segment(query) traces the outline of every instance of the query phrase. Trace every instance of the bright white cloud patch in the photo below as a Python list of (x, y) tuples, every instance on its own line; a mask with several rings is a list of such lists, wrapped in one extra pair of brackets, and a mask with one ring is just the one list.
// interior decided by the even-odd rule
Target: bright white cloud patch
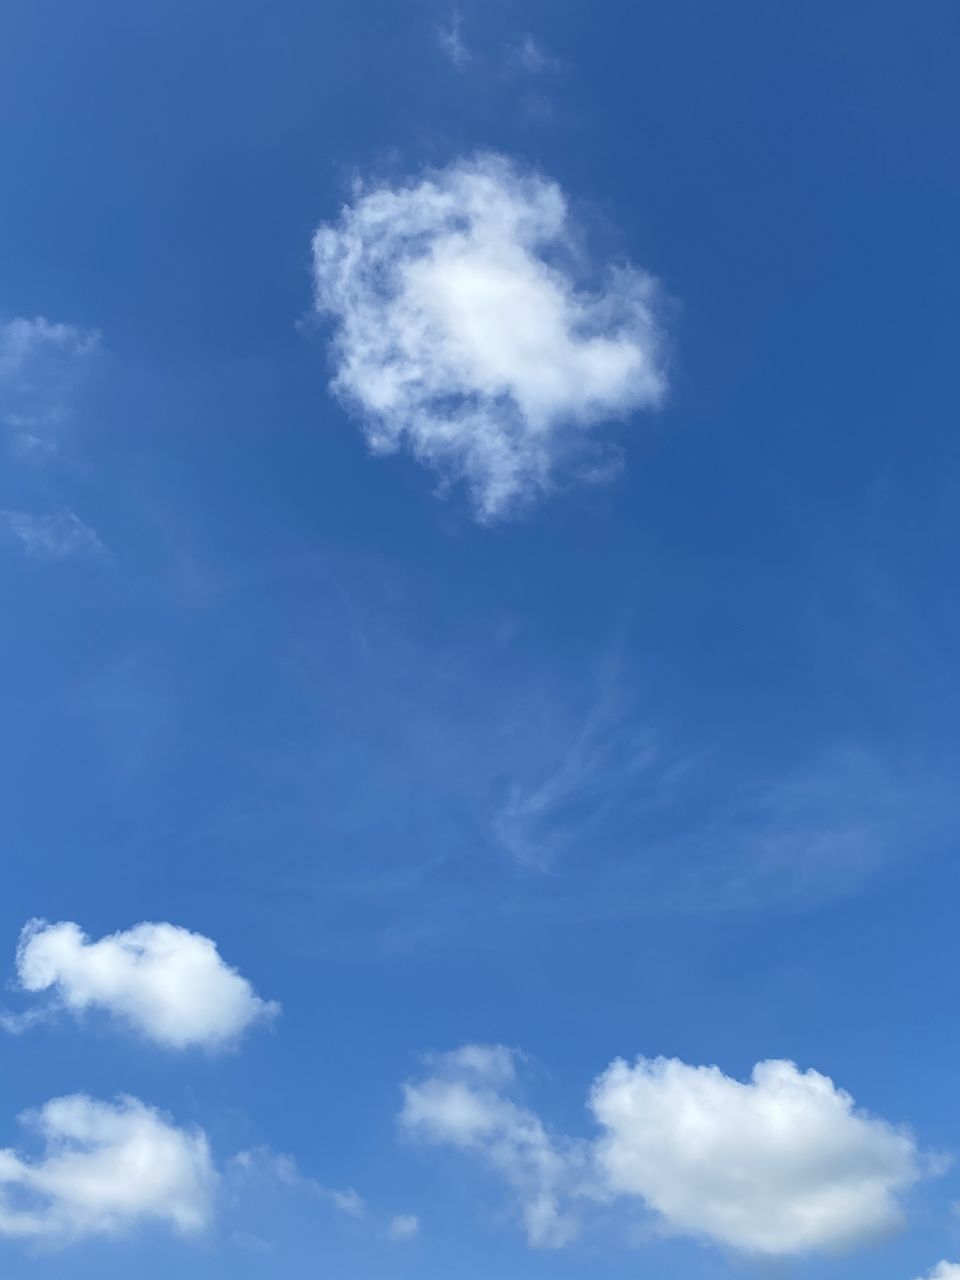
[(48, 451), (56, 447), (55, 438), (57, 429), (69, 412), (69, 402), (81, 371), (100, 347), (100, 334), (68, 324), (51, 322), (41, 317), (30, 319), (19, 317), (0, 325), (0, 418), (12, 432), (14, 441), (19, 449)]
[[(517, 1071), (505, 1071), (502, 1046), (467, 1046), (453, 1053), (430, 1058), (431, 1074), (405, 1086), (401, 1125), (408, 1134), (473, 1155), (497, 1172), (512, 1190), (531, 1244), (561, 1246), (573, 1237), (592, 1206), (636, 1199), (666, 1231), (707, 1240), (758, 1256), (782, 1256), (838, 1249), (873, 1240), (903, 1224), (900, 1196), (931, 1168), (909, 1135), (855, 1108), (853, 1100), (824, 1076), (783, 1061), (759, 1062), (747, 1084), (727, 1077), (715, 1067), (695, 1067), (676, 1060), (615, 1061), (596, 1079), (588, 1102), (603, 1132), (592, 1140), (552, 1136), (538, 1116), (510, 1098)], [(929, 1280), (956, 1280), (951, 1269)]]
[(60, 560), (78, 557), (104, 557), (107, 552), (97, 533), (66, 507), (55, 513), (39, 515), (10, 510), (0, 511), (0, 519), (7, 529), (21, 544), (26, 554), (32, 558), (48, 560)]
[(194, 1045), (217, 1049), (234, 1041), (251, 1023), (278, 1013), (279, 1005), (259, 999), (246, 979), (223, 961), (213, 940), (168, 923), (142, 923), (129, 930), (91, 942), (76, 923), (33, 921), (25, 927), (16, 958), (20, 987), (34, 993), (53, 989), (64, 1006), (77, 1012), (95, 1007), (105, 1009), (155, 1042), (178, 1050)]
[(656, 289), (648, 274), (624, 264), (599, 274), (585, 262), (563, 192), (557, 184), (502, 157), (490, 154), (459, 162), (404, 185), (360, 188), (336, 224), (321, 226), (314, 238), (316, 306), (334, 320), (335, 391), (360, 420), (375, 453), (407, 448), (446, 482), (466, 481), (481, 519), (500, 518), (551, 486), (562, 472), (598, 476), (609, 471), (610, 454), (589, 431), (599, 424), (660, 403), (666, 388), (655, 309)]
[(921, 1278), (917, 1280), (960, 1280), (960, 1264), (957, 1264), (945, 1261), (940, 1261), (927, 1277)]
[(598, 1163), (611, 1191), (639, 1196), (661, 1216), (667, 1228), (759, 1254), (780, 1255), (844, 1247), (883, 1235), (902, 1224), (902, 1211), (896, 1196), (919, 1179), (918, 1152), (910, 1136), (854, 1108), (853, 1099), (824, 1076), (781, 1060), (758, 1063), (748, 1084), (726, 1077), (715, 1067), (694, 1067), (674, 1059), (639, 1060), (632, 1066), (617, 1060), (598, 1078), (591, 1095), (591, 1109), (607, 1133), (597, 1145)]
[(424, 1142), (451, 1146), (479, 1157), (504, 1178), (518, 1197), (520, 1214), (530, 1243), (536, 1246), (557, 1247), (566, 1244), (577, 1232), (576, 1220), (560, 1206), (580, 1166), (572, 1143), (558, 1147), (536, 1115), (515, 1103), (500, 1090), (514, 1077), (511, 1051), (501, 1046), (466, 1046), (452, 1053), (429, 1058), (432, 1074), (404, 1086), (404, 1103), (399, 1122), (408, 1134)]
[(111, 1105), (81, 1095), (57, 1098), (21, 1118), (43, 1140), (43, 1153), (33, 1160), (10, 1150), (0, 1150), (0, 1235), (61, 1243), (85, 1236), (119, 1235), (145, 1222), (161, 1222), (184, 1234), (201, 1230), (211, 1220), (216, 1176), (205, 1135), (179, 1128), (137, 1099), (126, 1097)]

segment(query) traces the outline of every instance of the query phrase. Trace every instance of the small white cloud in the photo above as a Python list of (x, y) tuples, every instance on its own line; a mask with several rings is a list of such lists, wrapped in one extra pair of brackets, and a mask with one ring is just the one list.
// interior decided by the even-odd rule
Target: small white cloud
[(419, 1220), (416, 1215), (408, 1214), (397, 1214), (391, 1220), (388, 1227), (388, 1237), (395, 1242), (406, 1242), (412, 1240), (419, 1234), (420, 1226)]
[(361, 187), (336, 224), (320, 226), (313, 241), (317, 311), (334, 319), (335, 391), (359, 418), (371, 450), (385, 454), (406, 447), (446, 483), (466, 482), (481, 520), (503, 517), (550, 488), (563, 473), (593, 480), (609, 475), (611, 454), (591, 430), (600, 424), (658, 404), (667, 390), (652, 278), (629, 264), (602, 272), (590, 271), (560, 186), (500, 155), (481, 154), (400, 186)]
[(0, 510), (0, 519), (11, 534), (19, 540), (28, 556), (35, 559), (60, 560), (77, 557), (100, 558), (108, 554), (97, 533), (66, 507), (56, 513), (39, 515), (10, 510)]
[(210, 1222), (217, 1177), (203, 1132), (182, 1130), (135, 1098), (125, 1097), (110, 1105), (81, 1095), (53, 1099), (37, 1111), (25, 1114), (21, 1120), (40, 1135), (45, 1147), (41, 1158), (28, 1159), (9, 1149), (0, 1151), (0, 1235), (61, 1244), (78, 1238), (120, 1235), (145, 1222), (159, 1221), (182, 1233), (196, 1233)]
[(946, 1261), (941, 1261), (933, 1269), (927, 1277), (921, 1278), (918, 1277), (917, 1280), (960, 1280), (960, 1264), (951, 1263)]
[(590, 1108), (607, 1133), (597, 1144), (597, 1159), (606, 1184), (614, 1193), (639, 1196), (673, 1232), (698, 1236), (754, 1254), (783, 1255), (840, 1248), (875, 1239), (903, 1225), (903, 1212), (897, 1197), (922, 1176), (916, 1145), (909, 1135), (855, 1108), (852, 1098), (815, 1070), (801, 1073), (791, 1061), (758, 1062), (747, 1084), (727, 1077), (715, 1067), (695, 1067), (674, 1059), (640, 1059), (632, 1066), (617, 1060), (596, 1080)]
[(54, 989), (63, 1006), (78, 1013), (90, 1008), (102, 1008), (158, 1044), (177, 1049), (197, 1045), (213, 1050), (234, 1042), (251, 1024), (279, 1013), (279, 1005), (259, 999), (246, 979), (223, 961), (213, 940), (169, 923), (143, 923), (92, 943), (76, 923), (32, 921), (24, 928), (17, 954), (19, 986), (32, 993)]
[(55, 437), (58, 427), (69, 414), (69, 405), (81, 372), (100, 348), (100, 333), (72, 325), (51, 322), (41, 317), (30, 319), (18, 317), (0, 326), (0, 418), (13, 433), (14, 443), (23, 451), (48, 452), (56, 447)]
[(466, 1046), (447, 1055), (434, 1056), (429, 1059), (434, 1074), (405, 1086), (400, 1123), (406, 1134), (428, 1143), (451, 1146), (479, 1157), (505, 1179), (518, 1198), (520, 1215), (529, 1241), (534, 1246), (559, 1247), (569, 1242), (578, 1230), (577, 1221), (560, 1206), (580, 1165), (573, 1145), (557, 1146), (536, 1115), (515, 1103), (496, 1088), (513, 1078), (502, 1070), (504, 1057), (512, 1052), (502, 1046)]

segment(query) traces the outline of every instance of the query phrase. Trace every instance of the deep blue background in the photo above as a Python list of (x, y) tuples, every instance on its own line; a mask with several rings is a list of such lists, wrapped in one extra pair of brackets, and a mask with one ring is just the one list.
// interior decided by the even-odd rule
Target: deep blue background
[[(99, 532), (112, 562), (36, 564), (4, 544), (0, 747), (5, 878), (0, 924), (10, 955), (26, 918), (75, 919), (94, 936), (148, 917), (203, 930), (285, 1015), (228, 1059), (174, 1058), (118, 1039), (108, 1027), (56, 1025), (6, 1042), (1, 1143), (20, 1143), (15, 1115), (57, 1093), (130, 1091), (208, 1129), (220, 1158), (259, 1142), (294, 1155), (308, 1177), (357, 1188), (380, 1212), (418, 1212), (423, 1236), (402, 1249), (302, 1197), (247, 1191), (204, 1246), (140, 1238), (37, 1259), (0, 1247), (4, 1276), (293, 1276), (711, 1278), (744, 1268), (695, 1244), (587, 1240), (561, 1256), (532, 1254), (497, 1218), (503, 1195), (484, 1175), (395, 1141), (398, 1087), (423, 1051), (480, 1039), (521, 1045), (542, 1065), (529, 1095), (558, 1127), (586, 1133), (585, 1089), (614, 1054), (675, 1054), (743, 1075), (757, 1058), (784, 1055), (825, 1072), (874, 1112), (913, 1125), (925, 1150), (958, 1148), (956, 830), (958, 448), (957, 444), (958, 6), (925, 3), (492, 3), (462, 10), (472, 61), (458, 72), (435, 37), (446, 12), (421, 3), (7, 0), (0, 15), (0, 311), (100, 328), (106, 350), (78, 395), (58, 456), (43, 466), (8, 457), (0, 477), (0, 506), (36, 510), (66, 504)], [(324, 335), (310, 319), (309, 234), (345, 200), (352, 172), (398, 175), (487, 147), (533, 162), (565, 187), (599, 258), (627, 256), (658, 276), (671, 297), (672, 393), (664, 412), (611, 430), (626, 448), (626, 475), (606, 488), (559, 493), (523, 521), (486, 530), (474, 524), (462, 495), (436, 499), (432, 477), (405, 458), (370, 460), (359, 433), (328, 395)], [(874, 1253), (798, 1264), (783, 1275), (903, 1280), (960, 1251), (955, 1173), (919, 1189), (910, 1232)], [(548, 874), (519, 867), (495, 832), (506, 798), (551, 776), (588, 724), (596, 777), (538, 835), (558, 846)], [(769, 807), (788, 785), (808, 796), (784, 866), (747, 892), (725, 868), (752, 866)], [(508, 50), (529, 31), (560, 64), (536, 76), (513, 67)], [(640, 743), (653, 743), (654, 765), (633, 769)], [(826, 850), (803, 875), (807, 844)]]

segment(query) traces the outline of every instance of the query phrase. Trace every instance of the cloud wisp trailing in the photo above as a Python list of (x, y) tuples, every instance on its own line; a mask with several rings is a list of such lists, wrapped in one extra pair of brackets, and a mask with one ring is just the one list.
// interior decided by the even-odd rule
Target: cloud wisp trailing
[(449, 13), (446, 20), (437, 28), (437, 40), (444, 54), (458, 71), (462, 71), (471, 60), (473, 56), (463, 37), (463, 14), (456, 8)]
[(80, 1094), (53, 1099), (20, 1119), (40, 1136), (45, 1147), (40, 1158), (26, 1159), (11, 1149), (0, 1150), (0, 1236), (57, 1244), (93, 1236), (118, 1236), (148, 1222), (160, 1222), (183, 1234), (196, 1234), (211, 1222), (217, 1177), (204, 1133), (182, 1129), (134, 1097), (124, 1097), (110, 1104)]
[(19, 541), (25, 554), (32, 559), (54, 561), (78, 558), (102, 559), (110, 555), (97, 533), (68, 508), (63, 508), (58, 512), (39, 515), (13, 510), (0, 510), (0, 520), (11, 535)]
[(329, 1204), (341, 1214), (358, 1220), (367, 1217), (368, 1205), (354, 1188), (333, 1188), (305, 1176), (300, 1171), (295, 1160), (291, 1156), (262, 1147), (240, 1152), (231, 1159), (229, 1167), (233, 1174), (244, 1181), (263, 1180), (275, 1182), (284, 1188), (305, 1191), (310, 1195)]
[(397, 1214), (392, 1217), (387, 1228), (388, 1238), (397, 1243), (403, 1243), (413, 1240), (419, 1235), (420, 1225), (418, 1217), (412, 1214)]
[(799, 1070), (791, 1061), (758, 1062), (746, 1083), (726, 1076), (716, 1067), (693, 1066), (675, 1059), (617, 1060), (598, 1076), (589, 1095), (589, 1108), (601, 1132), (591, 1140), (552, 1137), (537, 1114), (513, 1101), (515, 1074), (484, 1072), (481, 1045), (430, 1059), (431, 1074), (405, 1086), (400, 1125), (411, 1135), (473, 1155), (499, 1174), (511, 1191), (531, 1245), (563, 1246), (575, 1236), (588, 1203), (639, 1204), (662, 1234), (689, 1236), (763, 1258), (833, 1251), (871, 1242), (903, 1226), (902, 1195), (937, 1165), (921, 1156), (912, 1135), (858, 1109), (851, 1097), (820, 1072)]
[(10, 433), (14, 446), (21, 452), (49, 453), (57, 448), (56, 433), (69, 414), (70, 400), (83, 371), (100, 349), (99, 332), (68, 324), (52, 322), (42, 317), (28, 318), (18, 317), (0, 325), (0, 418)]
[(253, 1024), (276, 1016), (280, 1005), (260, 999), (246, 979), (223, 961), (213, 940), (170, 923), (145, 923), (92, 942), (74, 922), (49, 923), (37, 920), (25, 926), (17, 953), (17, 971), (20, 988), (31, 993), (55, 991), (56, 1004), (78, 1014), (92, 1008), (102, 1009), (150, 1040), (166, 1048), (181, 1049), (197, 1046), (210, 1050), (229, 1047)]
[(468, 1046), (428, 1059), (430, 1074), (404, 1085), (400, 1127), (405, 1134), (424, 1143), (450, 1146), (473, 1155), (502, 1177), (516, 1197), (520, 1218), (531, 1246), (562, 1247), (578, 1233), (578, 1222), (568, 1205), (581, 1172), (578, 1144), (557, 1143), (536, 1115), (508, 1096), (516, 1078), (515, 1054), (503, 1046)]
[(266, 1146), (239, 1152), (227, 1164), (226, 1173), (233, 1191), (238, 1195), (259, 1191), (272, 1186), (292, 1195), (299, 1195), (309, 1203), (320, 1203), (329, 1207), (344, 1218), (363, 1225), (367, 1231), (394, 1243), (406, 1243), (416, 1238), (420, 1231), (420, 1220), (415, 1214), (390, 1212), (372, 1206), (352, 1187), (332, 1187), (303, 1174), (291, 1155), (274, 1152)]
[(405, 448), (439, 475), (442, 486), (465, 482), (481, 521), (510, 516), (565, 478), (596, 479), (610, 474), (616, 454), (594, 428), (660, 403), (667, 389), (655, 283), (647, 273), (624, 263), (600, 271), (588, 262), (560, 185), (498, 154), (482, 154), (396, 185), (359, 186), (337, 222), (320, 226), (313, 241), (317, 312), (333, 321), (334, 391), (359, 421), (372, 452), (385, 454)]

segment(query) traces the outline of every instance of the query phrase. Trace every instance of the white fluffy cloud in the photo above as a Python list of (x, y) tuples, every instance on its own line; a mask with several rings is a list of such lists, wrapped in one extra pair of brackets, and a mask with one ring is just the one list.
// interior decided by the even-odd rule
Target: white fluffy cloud
[(17, 954), (19, 986), (32, 993), (53, 989), (66, 1008), (79, 1012), (94, 1007), (105, 1009), (155, 1042), (178, 1050), (195, 1044), (212, 1049), (229, 1044), (254, 1022), (278, 1013), (279, 1005), (259, 999), (246, 979), (223, 961), (213, 940), (169, 923), (142, 923), (126, 931), (91, 942), (76, 923), (33, 921), (24, 928)]
[(210, 1221), (217, 1178), (204, 1134), (181, 1129), (135, 1098), (126, 1097), (111, 1105), (80, 1095), (57, 1098), (21, 1119), (41, 1137), (45, 1149), (39, 1158), (28, 1159), (11, 1150), (0, 1150), (0, 1235), (61, 1243), (82, 1237), (120, 1234), (148, 1221), (159, 1221), (184, 1234), (201, 1230)]
[(99, 558), (107, 554), (106, 549), (95, 531), (81, 520), (69, 508), (62, 508), (59, 512), (41, 515), (11, 510), (0, 510), (0, 519), (14, 537), (18, 539), (27, 555), (33, 559), (60, 560), (76, 557), (88, 557)]
[(512, 1052), (502, 1046), (467, 1046), (451, 1053), (430, 1058), (431, 1073), (423, 1079), (405, 1084), (400, 1124), (407, 1134), (424, 1142), (451, 1146), (479, 1157), (505, 1179), (518, 1198), (521, 1218), (530, 1244), (555, 1248), (566, 1244), (577, 1232), (576, 1220), (560, 1206), (580, 1171), (576, 1151), (572, 1144), (557, 1145), (536, 1116), (500, 1091), (514, 1079)]
[(951, 1263), (946, 1261), (940, 1261), (927, 1277), (921, 1278), (917, 1280), (960, 1280), (960, 1264)]
[(758, 1254), (781, 1255), (842, 1247), (874, 1238), (900, 1226), (903, 1214), (896, 1196), (919, 1179), (918, 1153), (912, 1137), (856, 1109), (851, 1097), (818, 1072), (801, 1072), (789, 1061), (758, 1062), (747, 1084), (727, 1077), (716, 1067), (693, 1067), (675, 1059), (640, 1060), (632, 1066), (617, 1060), (597, 1079), (591, 1095), (591, 1109), (606, 1132), (596, 1148), (599, 1165), (611, 1191), (641, 1197), (669, 1228)]
[[(855, 1108), (853, 1100), (826, 1077), (782, 1060), (758, 1063), (746, 1084), (725, 1076), (715, 1067), (697, 1067), (672, 1059), (615, 1061), (595, 1080), (589, 1105), (603, 1132), (591, 1141), (552, 1137), (538, 1116), (510, 1099), (516, 1072), (504, 1068), (513, 1061), (502, 1047), (469, 1046), (433, 1060), (429, 1076), (405, 1086), (401, 1123), (407, 1133), (478, 1156), (512, 1188), (531, 1244), (562, 1246), (574, 1235), (587, 1203), (637, 1199), (666, 1231), (705, 1239), (755, 1255), (779, 1256), (842, 1248), (874, 1239), (902, 1225), (901, 1195), (924, 1174), (923, 1161), (911, 1136)], [(955, 1280), (948, 1270), (930, 1280)]]
[(313, 243), (317, 309), (334, 319), (335, 391), (359, 417), (370, 446), (376, 453), (408, 448), (447, 482), (466, 481), (481, 519), (500, 518), (549, 487), (564, 468), (598, 476), (609, 471), (609, 456), (588, 429), (660, 402), (666, 388), (655, 309), (656, 289), (648, 274), (625, 264), (590, 274), (560, 186), (495, 154), (460, 161), (404, 185), (360, 188), (336, 224), (320, 226)]

